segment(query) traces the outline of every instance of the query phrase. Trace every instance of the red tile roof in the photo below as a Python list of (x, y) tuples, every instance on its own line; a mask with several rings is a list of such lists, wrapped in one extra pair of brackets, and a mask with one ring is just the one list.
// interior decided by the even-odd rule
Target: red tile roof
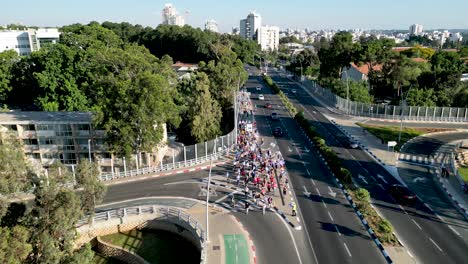
[[(368, 64), (364, 64), (360, 66), (355, 65), (357, 64), (351, 63), (351, 66), (357, 70), (358, 71), (367, 76), (370, 70), (370, 68)], [(381, 71), (383, 65), (381, 64), (376, 64), (378, 65), (374, 65), (372, 69), (375, 71)]]

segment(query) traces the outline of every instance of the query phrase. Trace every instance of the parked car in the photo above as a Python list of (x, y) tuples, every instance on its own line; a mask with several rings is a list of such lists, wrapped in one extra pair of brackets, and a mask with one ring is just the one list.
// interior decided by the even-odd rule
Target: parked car
[(279, 118), (279, 116), (276, 112), (272, 112), (274, 113), (271, 113), (271, 118), (274, 120), (278, 120)]
[(261, 90), (261, 86), (256, 86), (256, 90), (259, 91)]
[(265, 106), (265, 108), (267, 108), (271, 109), (272, 108), (272, 104), (268, 103), (266, 103)]
[(275, 137), (279, 137), (283, 135), (283, 132), (281, 128), (280, 127), (276, 127), (273, 132), (273, 134)]
[(264, 95), (262, 94), (261, 93), (258, 97), (259, 100), (264, 100)]
[(413, 204), (415, 203), (417, 198), (415, 194), (405, 186), (398, 184), (394, 184), (389, 187), (389, 192), (394, 198), (398, 202), (404, 204)]

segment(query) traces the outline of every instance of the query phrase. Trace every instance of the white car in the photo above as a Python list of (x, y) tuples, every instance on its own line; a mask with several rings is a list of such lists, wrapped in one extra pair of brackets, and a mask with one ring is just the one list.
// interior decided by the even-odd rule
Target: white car
[(256, 90), (259, 91), (261, 90), (261, 86), (256, 86)]
[(261, 93), (258, 97), (259, 100), (264, 100), (264, 95), (262, 94)]
[(357, 142), (356, 141), (352, 141), (350, 144), (350, 148), (355, 149), (357, 149), (359, 146)]
[(292, 94), (296, 94), (297, 90), (295, 89), (293, 89), (291, 90)]

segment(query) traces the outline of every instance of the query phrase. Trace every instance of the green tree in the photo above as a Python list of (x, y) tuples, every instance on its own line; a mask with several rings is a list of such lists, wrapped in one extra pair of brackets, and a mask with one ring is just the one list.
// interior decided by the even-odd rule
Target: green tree
[(12, 88), (11, 84), (11, 80), (13, 77), (12, 73), (12, 69), (13, 65), (19, 61), (19, 58), (17, 54), (14, 50), (6, 50), (8, 51), (1, 52), (0, 55), (0, 102), (5, 101), (6, 98), (9, 92), (11, 92)]
[(94, 213), (96, 204), (100, 203), (104, 197), (106, 191), (106, 187), (100, 179), (99, 177), (100, 175), (99, 166), (95, 163), (90, 162), (87, 159), (81, 160), (77, 167), (76, 174), (77, 188), (84, 188), (81, 192), (82, 209), (84, 213), (92, 216)]
[(352, 40), (352, 35), (348, 32), (341, 31), (336, 33), (332, 39), (328, 48), (321, 48), (318, 52), (318, 56), (321, 62), (320, 67), (320, 77), (323, 78), (329, 77), (336, 78), (340, 78), (343, 67), (348, 66), (350, 62), (354, 60), (355, 51), (358, 47), (358, 44), (354, 44)]
[(285, 36), (287, 37), (283, 37), (279, 39), (279, 43), (281, 44), (290, 43), (297, 43), (301, 44), (302, 43), (299, 39), (294, 36)]
[(432, 107), (436, 106), (436, 103), (437, 99), (435, 93), (433, 89), (421, 89), (413, 88), (408, 92), (407, 97), (407, 104), (410, 106), (425, 106)]
[(210, 140), (221, 134), (220, 125), (222, 114), (221, 110), (216, 100), (213, 99), (210, 92), (210, 82), (206, 74), (200, 71), (196, 76), (193, 95), (194, 98), (192, 104), (189, 109), (189, 113), (191, 114), (191, 122), (190, 124), (192, 136), (199, 142)]
[(12, 227), (0, 227), (0, 263), (17, 264), (25, 263), (25, 262), (32, 250), (32, 246), (29, 241), (30, 237), (30, 232), (27, 227), (19, 225)]
[(0, 133), (0, 194), (9, 194), (24, 191), (32, 187), (31, 180), (34, 175), (33, 171), (24, 154), (22, 144), (13, 133), (8, 132)]
[(90, 96), (95, 103), (93, 109), (96, 113), (96, 124), (107, 131), (107, 142), (112, 152), (128, 156), (133, 153), (144, 151), (152, 151), (162, 138), (163, 126), (167, 121), (177, 126), (180, 122), (179, 111), (174, 101), (177, 91), (175, 87), (176, 82), (174, 70), (170, 70), (170, 60), (160, 60), (149, 53), (147, 49), (136, 45), (127, 45), (122, 49), (116, 49), (96, 50), (93, 65), (95, 64), (93, 89), (89, 91)]

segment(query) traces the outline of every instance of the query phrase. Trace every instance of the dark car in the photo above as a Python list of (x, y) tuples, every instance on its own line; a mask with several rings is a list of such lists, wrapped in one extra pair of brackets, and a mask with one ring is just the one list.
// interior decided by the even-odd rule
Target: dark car
[(266, 103), (265, 106), (265, 108), (272, 108), (272, 104), (268, 103)]
[(411, 204), (415, 203), (417, 198), (415, 194), (405, 186), (397, 184), (396, 184), (389, 186), (389, 192), (394, 198), (396, 200), (400, 203), (405, 204)]
[(275, 137), (279, 137), (283, 135), (283, 132), (281, 128), (280, 127), (276, 127), (273, 132), (273, 134)]

